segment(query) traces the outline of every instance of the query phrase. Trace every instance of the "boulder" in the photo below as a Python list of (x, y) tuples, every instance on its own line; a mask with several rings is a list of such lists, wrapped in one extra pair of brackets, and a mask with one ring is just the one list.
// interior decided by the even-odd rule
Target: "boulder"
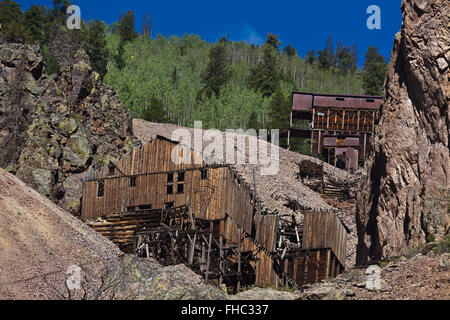
[(230, 297), (231, 300), (297, 300), (297, 295), (293, 293), (266, 288), (254, 288), (249, 290), (242, 292)]
[(229, 297), (218, 288), (205, 284), (201, 277), (196, 274), (184, 265), (179, 265), (164, 267), (155, 264), (146, 259), (142, 259), (135, 256), (128, 255), (123, 257), (123, 261), (117, 272), (116, 276), (120, 285), (117, 291), (117, 297), (136, 300), (225, 300)]

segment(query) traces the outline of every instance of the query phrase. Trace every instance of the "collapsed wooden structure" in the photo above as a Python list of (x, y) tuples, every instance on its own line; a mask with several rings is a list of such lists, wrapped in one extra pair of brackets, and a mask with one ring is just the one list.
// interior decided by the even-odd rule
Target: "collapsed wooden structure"
[(323, 161), (321, 165), (309, 160), (304, 160), (298, 163), (299, 168), (298, 179), (305, 185), (314, 191), (320, 193), (324, 198), (335, 199), (343, 201), (356, 201), (357, 184), (358, 180), (356, 179), (352, 179), (344, 182), (340, 182), (332, 179), (326, 175), (323, 169)]
[[(229, 287), (250, 286), (300, 286), (338, 275), (344, 269), (347, 233), (344, 226), (333, 212), (309, 210), (299, 207), (293, 209), (302, 219), (268, 212), (257, 194), (257, 186), (248, 184), (233, 167), (226, 165), (207, 166), (201, 152), (185, 148), (179, 148), (179, 144), (158, 135), (151, 142), (95, 172), (85, 179), (83, 190), (82, 219), (93, 228), (116, 243), (124, 251), (155, 259), (165, 265), (184, 263), (208, 281), (216, 280), (219, 285), (223, 283)], [(173, 160), (174, 154), (181, 158), (191, 160), (180, 163)]]

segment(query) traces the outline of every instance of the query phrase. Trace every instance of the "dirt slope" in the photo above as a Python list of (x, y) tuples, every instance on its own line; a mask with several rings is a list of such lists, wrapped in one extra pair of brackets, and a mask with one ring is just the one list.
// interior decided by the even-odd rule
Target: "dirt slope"
[(87, 227), (79, 220), (67, 213), (16, 178), (0, 168), (0, 299), (41, 299), (56, 298), (54, 290), (49, 288), (42, 276), (48, 274), (48, 281), (52, 282), (50, 273), (56, 272), (63, 273), (70, 265), (91, 265), (107, 259), (115, 260), (120, 255), (120, 251), (110, 242)]
[(370, 276), (367, 268), (362, 269), (356, 268), (348, 270), (337, 278), (330, 281), (317, 284), (310, 286), (300, 293), (300, 298), (308, 300), (427, 300), (450, 300), (450, 280), (449, 276), (450, 266), (450, 256), (448, 253), (444, 254), (436, 254), (430, 252), (426, 254), (420, 253), (408, 259), (405, 257), (397, 258), (388, 263), (386, 261), (380, 268), (380, 282), (379, 287), (371, 288), (366, 286)]

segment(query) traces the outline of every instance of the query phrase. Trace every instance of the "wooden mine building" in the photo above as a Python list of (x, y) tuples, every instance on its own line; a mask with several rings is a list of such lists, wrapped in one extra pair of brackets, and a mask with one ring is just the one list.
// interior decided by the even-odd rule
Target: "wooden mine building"
[(382, 97), (370, 96), (340, 95), (335, 95), (304, 93), (293, 93), (292, 100), (293, 101), (288, 139), (288, 146), (292, 137), (298, 137), (311, 138), (311, 154), (323, 156), (329, 164), (335, 165), (342, 169), (357, 170), (359, 163), (364, 161), (369, 152), (369, 140), (373, 135), (379, 119)]
[[(334, 277), (344, 270), (347, 231), (345, 227), (333, 212), (308, 210), (303, 211), (303, 222), (299, 224), (293, 219), (288, 219), (264, 210), (256, 190), (239, 175), (231, 166), (224, 165), (206, 166), (202, 153), (186, 148), (173, 150), (180, 144), (157, 135), (152, 141), (93, 173), (84, 180), (82, 207), (82, 219), (93, 228), (116, 243), (123, 251), (157, 259), (163, 265), (183, 263), (209, 281), (216, 281), (220, 285), (224, 283), (231, 287), (246, 285), (266, 286), (295, 285), (299, 287), (307, 283), (314, 283), (327, 278)], [(192, 160), (200, 158), (199, 164), (175, 164), (170, 157), (174, 151)]]

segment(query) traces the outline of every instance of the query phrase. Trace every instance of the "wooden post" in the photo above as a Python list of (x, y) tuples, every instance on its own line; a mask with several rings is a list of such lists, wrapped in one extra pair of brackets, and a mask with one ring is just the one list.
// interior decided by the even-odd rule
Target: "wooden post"
[(240, 290), (241, 274), (241, 231), (242, 230), (238, 229), (238, 265), (238, 275), (237, 292), (241, 291)]
[(372, 111), (372, 128), (371, 130), (372, 132), (375, 131), (375, 111)]
[(330, 114), (330, 109), (328, 109), (327, 112), (327, 130), (329, 130), (329, 126)]
[(321, 130), (319, 130), (318, 142), (317, 153), (319, 156), (321, 153)]
[(291, 110), (290, 117), (290, 126), (288, 132), (288, 136), (287, 140), (288, 150), (290, 150), (290, 141), (291, 129), (293, 125), (293, 113)]
[(367, 150), (366, 151), (367, 145), (367, 135), (368, 134), (364, 133), (364, 153), (363, 157), (366, 158)]
[(309, 249), (305, 255), (304, 264), (304, 272), (302, 282), (302, 287), (305, 282), (307, 283), (309, 270), (309, 253), (310, 255)]
[(191, 207), (189, 202), (190, 200), (189, 196), (187, 196), (188, 208), (188, 212), (191, 222), (191, 230), (195, 230), (196, 228), (195, 221), (195, 217), (193, 215)]
[(175, 253), (176, 247), (176, 238), (175, 240), (172, 236), (170, 237), (171, 243), (171, 261), (174, 266), (176, 263), (176, 257)]
[(315, 280), (316, 283), (319, 282), (319, 276), (320, 260), (320, 250), (317, 250), (316, 255), (316, 268), (315, 273), (316, 271)]
[(358, 109), (358, 113), (357, 126), (357, 131), (360, 131), (360, 115), (361, 111), (359, 110)]
[(208, 282), (209, 275), (210, 261), (211, 246), (212, 242), (212, 233), (210, 233), (209, 238), (208, 249), (207, 254), (207, 258), (206, 275), (206, 285)]
[(327, 249), (326, 267), (326, 279), (329, 279), (330, 266), (331, 254), (331, 249)]
[(224, 260), (223, 251), (223, 237), (224, 236), (220, 235), (219, 242), (219, 250), (220, 260), (219, 265), (220, 271), (219, 286), (222, 286), (224, 269), (224, 265), (223, 258)]
[(336, 268), (335, 268), (336, 266), (334, 253), (333, 255), (330, 262), (331, 266), (330, 271), (330, 276), (334, 278), (336, 276), (335, 272)]
[(194, 238), (192, 241), (188, 235), (191, 245), (189, 255), (189, 260), (188, 262), (191, 267), (193, 265), (195, 249), (196, 241), (197, 237), (197, 233), (194, 234)]
[(316, 128), (315, 127), (315, 109), (313, 109), (312, 124), (312, 129)]

